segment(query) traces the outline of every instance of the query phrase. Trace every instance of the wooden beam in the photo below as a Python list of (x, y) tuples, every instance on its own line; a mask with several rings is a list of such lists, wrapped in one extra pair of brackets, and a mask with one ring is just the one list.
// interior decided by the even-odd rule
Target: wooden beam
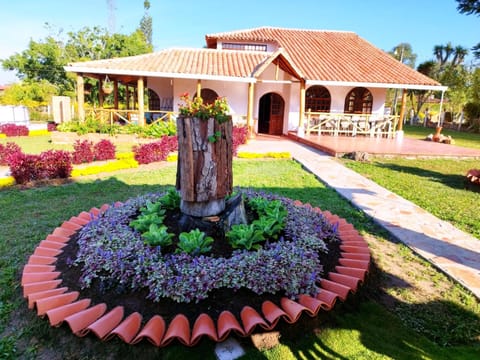
[(144, 78), (140, 76), (137, 82), (138, 105), (139, 115), (139, 125), (141, 126), (145, 126), (145, 121), (144, 100)]
[(84, 79), (82, 74), (77, 74), (77, 96), (78, 110), (78, 114), (79, 120), (83, 122), (85, 119), (85, 111), (84, 102), (85, 104), (84, 97)]
[(197, 80), (196, 95), (197, 97), (201, 97), (201, 88), (202, 90), (201, 80)]
[(397, 131), (403, 131), (403, 119), (405, 115), (406, 104), (407, 94), (407, 89), (403, 89), (402, 93), (401, 106), (400, 115), (398, 124), (397, 129)]

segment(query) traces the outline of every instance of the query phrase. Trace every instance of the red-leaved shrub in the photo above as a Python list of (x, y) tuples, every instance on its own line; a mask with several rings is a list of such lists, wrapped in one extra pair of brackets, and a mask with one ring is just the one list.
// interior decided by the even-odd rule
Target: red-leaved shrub
[(61, 178), (66, 178), (70, 176), (72, 171), (71, 156), (69, 152), (61, 150), (50, 150), (37, 155), (25, 154), (21, 152), (14, 153), (9, 158), (9, 163), (11, 174), (18, 184), (23, 184), (29, 181), (46, 179)]
[(248, 141), (247, 140), (248, 128), (245, 126), (234, 126), (232, 130), (233, 154), (235, 157), (237, 154), (239, 145), (244, 144)]
[(57, 124), (54, 122), (48, 122), (47, 125), (47, 131), (49, 132), (56, 131), (57, 127)]
[(65, 178), (70, 177), (72, 170), (71, 154), (67, 151), (59, 150), (49, 150), (40, 154), (39, 159), (41, 161), (40, 172), (40, 176), (42, 179)]
[(16, 153), (21, 152), (21, 150), (20, 146), (15, 143), (9, 142), (4, 145), (0, 143), (0, 166), (6, 166), (10, 163), (9, 162), (8, 160), (11, 155)]
[(147, 164), (153, 162), (161, 161), (165, 161), (169, 153), (177, 150), (178, 146), (177, 136), (163, 136), (160, 140), (155, 142), (144, 144), (137, 146), (133, 146), (134, 157), (136, 161), (140, 164)]
[(79, 141), (81, 140), (76, 140), (73, 146), (74, 150), (72, 154), (72, 162), (75, 164), (88, 163), (94, 161), (93, 142), (87, 140)]
[(106, 139), (104, 139), (94, 145), (93, 150), (94, 155), (94, 159), (98, 161), (113, 159), (115, 159), (115, 155), (116, 149), (114, 144), (110, 141)]
[(13, 154), (9, 157), (9, 161), (10, 171), (15, 180), (19, 184), (23, 184), (29, 181), (38, 179), (38, 172), (37, 167), (39, 164), (39, 155), (30, 155), (20, 152)]
[(29, 132), (29, 130), (27, 126), (22, 125), (8, 124), (3, 124), (5, 125), (0, 125), (0, 133), (4, 133), (7, 137), (20, 136), (28, 136)]

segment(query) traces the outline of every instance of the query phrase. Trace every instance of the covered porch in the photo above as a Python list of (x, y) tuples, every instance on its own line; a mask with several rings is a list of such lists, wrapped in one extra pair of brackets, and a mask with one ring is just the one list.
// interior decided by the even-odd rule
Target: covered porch
[(339, 136), (326, 136), (314, 134), (299, 137), (296, 132), (289, 132), (287, 136), (290, 139), (312, 147), (335, 157), (341, 157), (356, 152), (364, 152), (373, 157), (400, 157), (423, 158), (463, 158), (480, 159), (480, 150), (461, 147), (453, 145), (404, 137), (395, 139), (380, 137), (359, 136), (355, 137)]

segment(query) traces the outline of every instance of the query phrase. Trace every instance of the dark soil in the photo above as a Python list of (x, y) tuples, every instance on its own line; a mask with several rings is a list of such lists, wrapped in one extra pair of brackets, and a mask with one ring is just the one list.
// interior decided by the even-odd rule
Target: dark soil
[[(259, 295), (247, 289), (242, 288), (236, 291), (224, 288), (211, 291), (208, 298), (197, 303), (178, 303), (172, 300), (164, 298), (157, 302), (152, 301), (147, 299), (148, 289), (133, 292), (128, 289), (118, 287), (114, 278), (109, 285), (97, 280), (93, 281), (91, 287), (87, 289), (80, 289), (79, 282), (81, 271), (80, 266), (68, 266), (68, 262), (76, 259), (78, 250), (77, 235), (73, 235), (56, 262), (56, 270), (62, 272), (63, 285), (74, 291), (79, 291), (82, 298), (88, 298), (92, 299), (92, 305), (105, 302), (110, 310), (119, 305), (123, 306), (126, 315), (136, 311), (142, 314), (144, 322), (156, 315), (162, 316), (167, 323), (176, 315), (180, 313), (186, 315), (192, 325), (200, 313), (206, 313), (215, 321), (223, 310), (230, 310), (239, 320), (241, 310), (247, 305), (252, 307), (261, 313), (261, 305), (267, 299), (279, 305), (283, 293)], [(320, 253), (321, 261), (324, 267), (324, 275), (333, 270), (338, 263), (340, 251), (340, 241), (328, 241), (328, 255)], [(223, 237), (223, 231), (214, 227), (207, 235), (214, 237), (215, 241), (209, 256), (222, 256), (227, 257), (231, 255), (232, 250)], [(174, 214), (170, 212), (164, 222), (169, 227), (169, 231), (179, 233), (179, 213)], [(247, 211), (247, 218), (251, 219), (253, 215)]]

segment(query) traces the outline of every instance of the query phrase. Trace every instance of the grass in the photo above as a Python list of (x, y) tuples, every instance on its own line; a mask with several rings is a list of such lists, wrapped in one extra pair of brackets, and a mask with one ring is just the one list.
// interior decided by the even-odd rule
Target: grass
[[(66, 326), (51, 328), (46, 319), (41, 319), (27, 308), (20, 284), (22, 269), (28, 258), (40, 241), (64, 220), (92, 207), (123, 200), (142, 193), (162, 190), (175, 183), (176, 164), (168, 163), (155, 170), (123, 171), (107, 177), (81, 178), (67, 185), (38, 187), (22, 190), (15, 187), (0, 191), (0, 222), (3, 228), (0, 237), (0, 359), (64, 359), (125, 359), (135, 357), (145, 359), (214, 359), (214, 344), (205, 339), (196, 347), (191, 349), (175, 344), (166, 348), (157, 349), (145, 342), (133, 347), (116, 340), (103, 343), (93, 336), (77, 339)], [(480, 327), (480, 310), (478, 302), (460, 288), (445, 297), (446, 307), (436, 307), (432, 300), (416, 298), (412, 293), (413, 284), (403, 289), (404, 297), (400, 296), (393, 310), (379, 299), (379, 294), (396, 288), (386, 289), (384, 279), (391, 275), (379, 265), (375, 265), (369, 280), (358, 296), (344, 304), (339, 304), (336, 310), (313, 319), (304, 316), (298, 324), (281, 326), (280, 344), (269, 350), (257, 350), (249, 339), (240, 339), (247, 352), (245, 359), (420, 359), (472, 359), (480, 357), (479, 334), (474, 331)], [(354, 208), (332, 190), (327, 188), (311, 174), (303, 170), (299, 164), (289, 160), (234, 160), (234, 177), (235, 185), (273, 192), (319, 206), (345, 218), (367, 237), (378, 260), (386, 253), (375, 251), (377, 245), (386, 244), (393, 247), (389, 261), (395, 258), (405, 266), (418, 261), (426, 270), (420, 272), (425, 282), (434, 272), (437, 281), (447, 285), (447, 289), (456, 289), (455, 285), (419, 260), (406, 249), (389, 242), (387, 235), (360, 211)], [(453, 345), (438, 344), (432, 341), (432, 335), (439, 326), (438, 318), (443, 321), (451, 315), (461, 325), (461, 329), (452, 329), (462, 338)], [(427, 313), (416, 328), (409, 322), (416, 319), (408, 313)]]
[[(443, 129), (441, 133), (446, 136), (450, 135), (454, 139), (455, 145), (469, 148), (480, 149), (480, 134), (465, 132), (460, 132), (453, 130)], [(434, 134), (436, 129), (419, 126), (404, 125), (405, 136), (416, 139), (424, 139), (430, 134)]]
[[(0, 144), (5, 144), (9, 142), (13, 142), (17, 144), (21, 147), (23, 152), (29, 154), (40, 154), (41, 152), (53, 149), (54, 150), (62, 150), (73, 151), (73, 144), (53, 144), (51, 141), (51, 135), (41, 135), (37, 136), (30, 136), (10, 137), (0, 138)], [(121, 143), (116, 146), (116, 152), (132, 152), (132, 145), (125, 143)]]
[(416, 159), (409, 159), (395, 158), (389, 159), (377, 158), (370, 162), (357, 162), (345, 160), (344, 164), (348, 167), (395, 193), (416, 204), (441, 219), (446, 221), (480, 239), (480, 212), (476, 210), (480, 201), (480, 192), (465, 191), (464, 186), (465, 175), (469, 169), (480, 167), (479, 160)]

